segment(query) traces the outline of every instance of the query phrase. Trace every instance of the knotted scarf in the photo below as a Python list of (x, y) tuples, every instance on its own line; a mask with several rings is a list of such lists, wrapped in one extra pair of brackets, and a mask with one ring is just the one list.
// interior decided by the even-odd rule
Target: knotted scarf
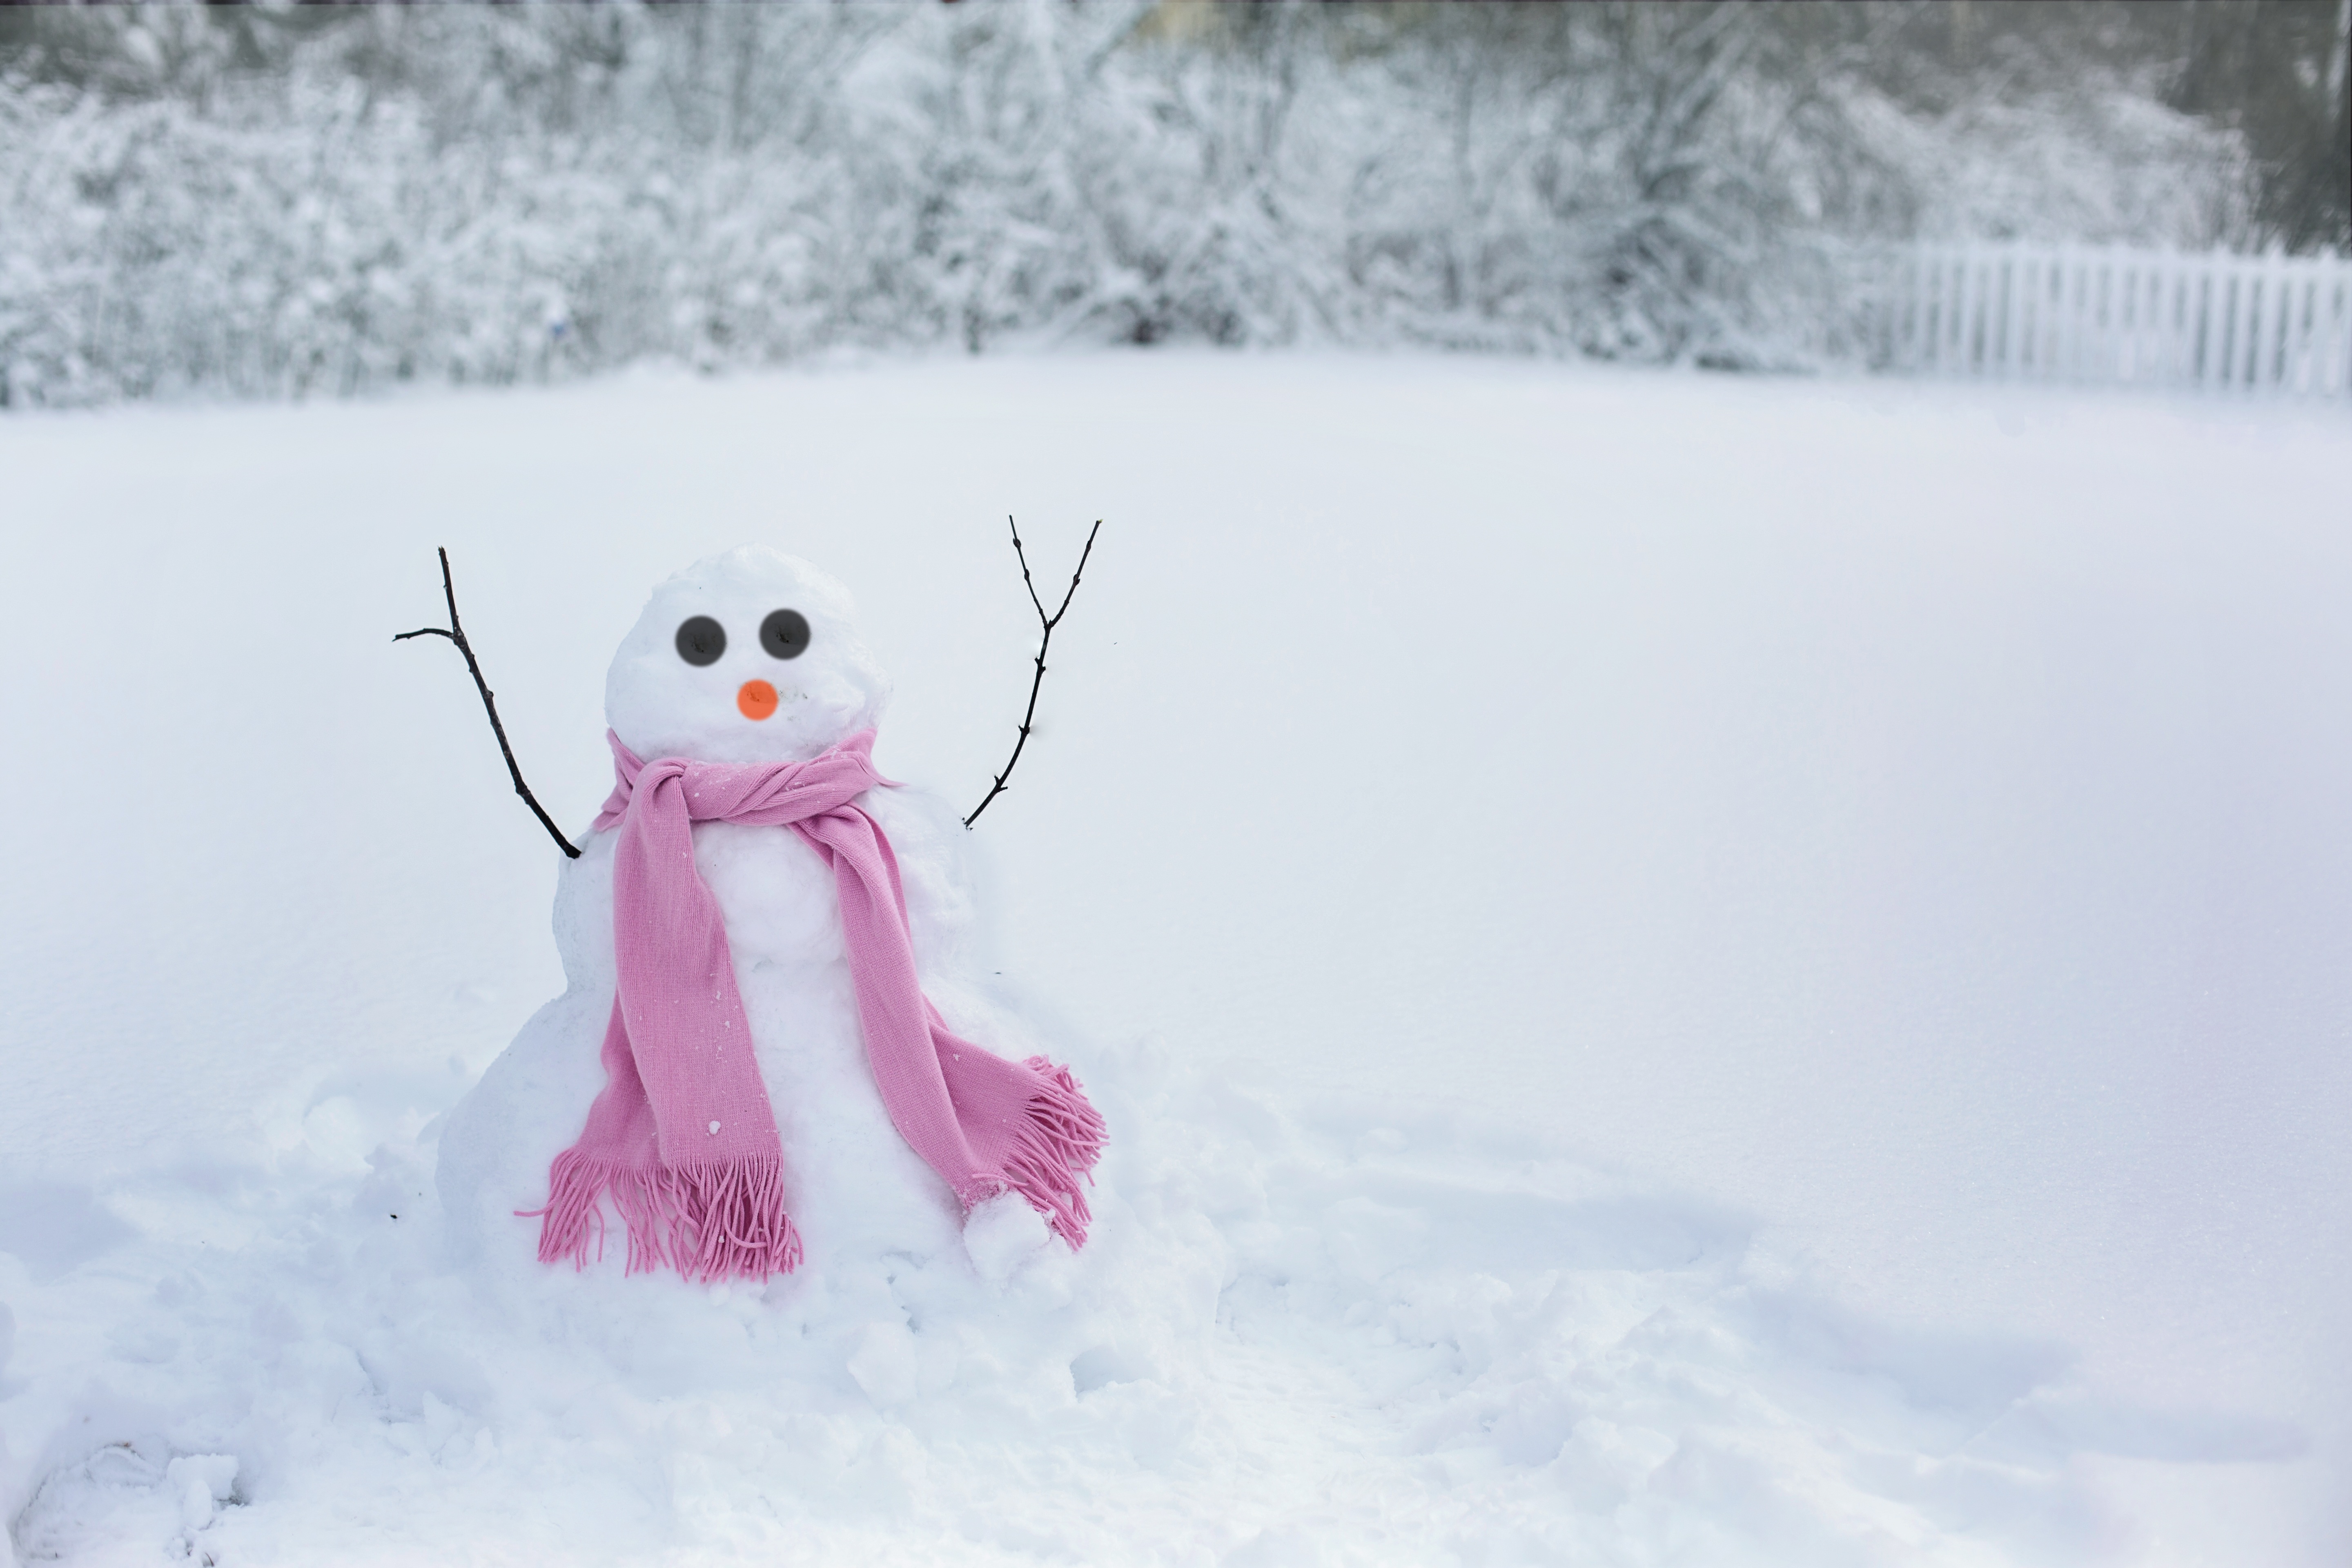
[(1008, 1190), (1020, 1193), (1073, 1248), (1083, 1244), (1090, 1215), (1078, 1186), (1098, 1157), (1105, 1127), (1068, 1072), (1038, 1057), (1015, 1064), (952, 1035), (919, 988), (898, 864), (886, 835), (856, 798), (884, 781), (872, 766), (870, 729), (806, 762), (729, 765), (669, 757), (643, 762), (608, 731), (618, 780), (593, 827), (619, 829), (614, 860), (614, 913), (618, 985), (602, 1054), (609, 1081), (592, 1106), (583, 1136), (553, 1162), (540, 1247), (541, 1260), (585, 1262), (604, 1238), (603, 1198), (609, 1194), (628, 1228), (630, 1272), (671, 1266), (691, 1279), (759, 1279), (796, 1267), (802, 1245), (783, 1205), (782, 1142), (758, 1067), (719, 905), (694, 865), (691, 824), (711, 820), (788, 827), (817, 851), (834, 873), (868, 1063), (893, 1125), (967, 1207)]

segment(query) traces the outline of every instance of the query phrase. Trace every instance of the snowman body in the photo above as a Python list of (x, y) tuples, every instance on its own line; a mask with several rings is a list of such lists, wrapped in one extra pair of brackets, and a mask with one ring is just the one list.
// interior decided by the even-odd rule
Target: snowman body
[[(833, 871), (792, 828), (704, 821), (691, 828), (696, 868), (721, 910), (732, 966), (782, 1148), (787, 1205), (814, 1268), (893, 1258), (925, 1260), (958, 1243), (965, 1218), (956, 1196), (892, 1125), (867, 1059)], [(805, 761), (876, 721), (888, 687), (856, 637), (846, 592), (803, 562), (752, 547), (705, 561), (657, 590), (607, 677), (607, 716), (617, 737), (640, 757), (727, 763)], [(462, 1254), (535, 1259), (537, 1223), (515, 1216), (546, 1200), (550, 1163), (580, 1136), (590, 1105), (607, 1081), (601, 1054), (615, 989), (613, 863), (616, 831), (593, 832), (561, 872), (553, 921), (568, 989), (536, 1016), (452, 1115), (442, 1139), (438, 1179), (452, 1238)], [(873, 788), (856, 800), (888, 837), (899, 868), (920, 977), (933, 997), (956, 989), (954, 954), (971, 904), (958, 855), (961, 826), (942, 802), (912, 789)], [(761, 634), (784, 610), (801, 620), (798, 638)], [(619, 1268), (616, 1233), (604, 1266)]]

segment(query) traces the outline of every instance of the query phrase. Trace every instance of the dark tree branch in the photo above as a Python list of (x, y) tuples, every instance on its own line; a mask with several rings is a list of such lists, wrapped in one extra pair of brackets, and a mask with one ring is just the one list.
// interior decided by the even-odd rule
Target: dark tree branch
[(992, 790), (964, 822), (968, 830), (998, 795), (1003, 793), (1031, 732), (1052, 633), (1068, 608), (1083, 574), (1102, 520), (1097, 520), (1089, 532), (1079, 563), (1060, 606), (1049, 617), (1036, 592), (1013, 519), (1008, 516), (1014, 549), (1021, 564), (1024, 584), (1043, 627), (1040, 647), (1035, 657), (1032, 688), (1015, 746), (1004, 770), (995, 777)]
[(577, 858), (582, 852), (568, 841), (538, 802), (523, 778), (497, 711), (494, 698), (461, 627), (446, 547), (437, 551), (451, 623), (447, 629), (430, 626), (394, 636), (394, 642), (429, 635), (442, 637), (453, 642), (464, 657), (478, 689), (517, 792), (567, 857)]

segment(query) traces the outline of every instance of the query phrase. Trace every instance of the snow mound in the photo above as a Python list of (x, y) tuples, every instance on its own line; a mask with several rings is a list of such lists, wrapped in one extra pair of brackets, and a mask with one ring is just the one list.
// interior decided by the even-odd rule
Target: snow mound
[[(2078, 1560), (2115, 1529), (2068, 1473), (2090, 1430), (2148, 1431), (2127, 1413), (2086, 1411), (2066, 1389), (2066, 1356), (2036, 1343), (1916, 1336), (1808, 1297), (1753, 1246), (1743, 1217), (1467, 1127), (1357, 1107), (1308, 1124), (1140, 1046), (1084, 1067), (1114, 1131), (1084, 1252), (1047, 1240), (1024, 1206), (980, 1215), (961, 1252), (810, 1266), (760, 1288), (689, 1286), (673, 1276), (458, 1264), (430, 1196), (431, 1133), (378, 1147), (364, 1177), (341, 1176), (306, 1144), (270, 1170), (180, 1171), (102, 1195), (135, 1232), (45, 1283), (0, 1260), (51, 1338), (80, 1322), (89, 1353), (42, 1370), (27, 1403), (56, 1416), (12, 1537), (24, 1561), (401, 1562), (463, 1542), (468, 1561), (1234, 1562), (1980, 1563)], [(2286, 1436), (2183, 1425), (2184, 1459), (2274, 1456)], [(507, 1250), (528, 1257), (530, 1227), (520, 1219)]]

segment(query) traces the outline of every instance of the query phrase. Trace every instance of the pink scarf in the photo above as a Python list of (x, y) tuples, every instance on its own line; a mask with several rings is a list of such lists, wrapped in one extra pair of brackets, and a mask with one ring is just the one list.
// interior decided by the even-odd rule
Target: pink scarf
[(966, 1205), (1017, 1190), (1073, 1248), (1083, 1244), (1090, 1215), (1077, 1184), (1098, 1158), (1105, 1127), (1068, 1072), (1038, 1057), (1016, 1065), (952, 1035), (919, 989), (898, 867), (887, 837), (856, 797), (883, 781), (872, 766), (870, 729), (806, 762), (731, 765), (665, 758), (644, 763), (608, 731), (618, 780), (593, 827), (619, 827), (613, 874), (618, 989), (602, 1054), (609, 1082), (592, 1106), (583, 1138), (553, 1161), (539, 1257), (583, 1264), (604, 1237), (601, 1198), (610, 1193), (628, 1228), (630, 1273), (669, 1265), (691, 1279), (761, 1279), (796, 1267), (802, 1246), (782, 1203), (782, 1154), (774, 1115), (759, 1073), (719, 906), (693, 864), (691, 823), (722, 821), (791, 827), (834, 870), (868, 1061), (893, 1125)]

